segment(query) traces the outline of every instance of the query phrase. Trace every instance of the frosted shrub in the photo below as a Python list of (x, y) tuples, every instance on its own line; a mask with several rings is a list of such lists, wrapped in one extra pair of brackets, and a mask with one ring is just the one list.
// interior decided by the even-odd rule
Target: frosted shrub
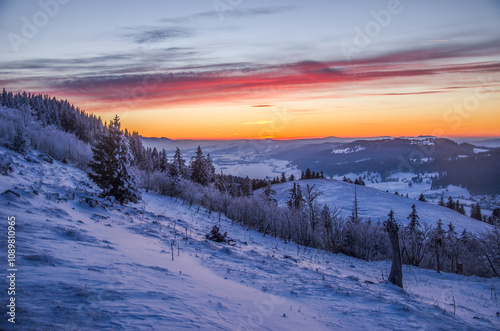
[(81, 169), (87, 169), (88, 164), (92, 158), (92, 152), (90, 146), (80, 140), (73, 134), (61, 131), (53, 126), (41, 127), (33, 125), (27, 134), (31, 146), (41, 152), (49, 155), (55, 159), (61, 161), (64, 159), (74, 164)]
[(13, 171), (12, 166), (13, 161), (11, 157), (9, 155), (5, 154), (1, 154), (0, 157), (0, 174), (6, 176), (11, 172)]

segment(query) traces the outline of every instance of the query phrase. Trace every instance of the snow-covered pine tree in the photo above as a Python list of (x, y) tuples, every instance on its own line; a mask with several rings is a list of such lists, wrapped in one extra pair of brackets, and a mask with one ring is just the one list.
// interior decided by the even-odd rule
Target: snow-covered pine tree
[(408, 220), (409, 218), (410, 222), (408, 225), (410, 230), (413, 232), (420, 227), (419, 221), (419, 217), (417, 213), (416, 206), (414, 203), (411, 207), (412, 209), (412, 211), (407, 218)]
[(426, 201), (425, 197), (423, 193), (422, 192), (419, 198), (419, 201), (426, 202)]
[[(213, 182), (215, 178), (215, 167), (211, 158), (210, 154), (207, 154), (205, 168), (206, 168), (206, 172), (209, 179), (209, 182)], [(250, 185), (250, 190), (252, 187), (250, 183)]]
[(7, 93), (5, 89), (6, 88), (3, 88), (0, 98), (0, 105), (5, 106), (6, 106), (7, 102)]
[(299, 210), (302, 208), (304, 201), (300, 184), (294, 183), (293, 187), (290, 189), (289, 198), (287, 205), (288, 205), (290, 209), (295, 209)]
[(297, 194), (297, 183), (294, 183), (292, 188), (290, 189), (289, 194), (289, 199), (287, 202), (288, 207), (291, 209), (294, 207), (294, 204), (296, 200)]
[(425, 252), (424, 241), (424, 234), (421, 227), (418, 214), (414, 203), (412, 206), (412, 211), (407, 218), (410, 220), (409, 224), (404, 228), (403, 233), (403, 242), (405, 247), (404, 252), (406, 256), (407, 262), (412, 265), (419, 266), (423, 258)]
[(143, 162), (144, 162), (145, 157), (145, 153), (144, 148), (140, 139), (139, 133), (134, 131), (128, 138), (129, 142), (130, 150), (133, 156), (133, 160), (132, 164), (136, 166), (141, 167)]
[(442, 229), (443, 223), (441, 219), (439, 219), (436, 227), (431, 234), (431, 240), (430, 245), (432, 249), (434, 249), (436, 260), (436, 264), (437, 272), (440, 273), (441, 268), (441, 264), (440, 260), (441, 256), (442, 248), (444, 244), (445, 232), (443, 228)]
[(332, 213), (329, 208), (327, 204), (324, 204), (321, 210), (320, 215), (320, 222), (323, 226), (325, 231), (326, 236), (325, 245), (326, 250), (331, 250), (333, 247), (332, 237), (333, 221)]
[(190, 164), (191, 178), (192, 182), (198, 183), (205, 186), (209, 184), (212, 180), (214, 178), (214, 174), (215, 170), (213, 166), (212, 162), (209, 156), (207, 157), (204, 156), (200, 146), (199, 145), (196, 154), (192, 159)]
[(472, 204), (471, 209), (471, 215), (470, 217), (480, 221), (482, 220), (482, 216), (481, 209), (479, 203), (475, 204)]
[(170, 171), (171, 176), (174, 178), (184, 177), (186, 175), (187, 171), (185, 163), (185, 161), (182, 156), (179, 148), (176, 148), (176, 150), (171, 164)]
[(460, 206), (458, 208), (458, 212), (464, 215), (466, 215), (464, 204), (460, 204)]
[(455, 203), (452, 197), (450, 196), (449, 195), (448, 200), (445, 206), (450, 209), (455, 210)]
[(158, 168), (159, 164), (159, 154), (155, 146), (152, 150), (151, 154), (151, 158), (153, 165), (153, 169), (156, 170)]
[(241, 195), (247, 197), (252, 196), (253, 194), (251, 182), (250, 178), (247, 175), (243, 181), (242, 180), (241, 187)]
[(168, 172), (166, 171), (170, 168), (169, 167), (166, 149), (162, 149), (159, 153), (158, 167), (155, 170), (159, 171), (163, 173)]
[(270, 181), (268, 181), (267, 180), (266, 185), (262, 193), (263, 196), (267, 199), (271, 201), (275, 201), (277, 200), (272, 197), (275, 195), (276, 195), (276, 191), (272, 189), (272, 187)]
[(444, 199), (444, 193), (442, 193), (440, 199), (439, 203), (438, 204), (439, 206), (443, 206), (443, 207), (445, 206)]
[(16, 129), (14, 138), (12, 143), (10, 145), (9, 143), (9, 148), (14, 151), (19, 153), (23, 153), (26, 152), (27, 148), (27, 141), (26, 139), (24, 126), (19, 125)]
[(93, 159), (89, 164), (91, 171), (88, 175), (99, 187), (103, 189), (102, 196), (114, 196), (120, 204), (126, 204), (129, 202), (137, 202), (140, 198), (140, 194), (136, 186), (134, 179), (128, 171), (128, 167), (132, 157), (129, 149), (128, 142), (120, 129), (120, 124), (119, 117), (116, 115), (109, 125), (103, 136), (100, 138), (92, 149), (93, 153)]
[(355, 185), (354, 187), (354, 203), (352, 211), (352, 220), (358, 220), (358, 207), (357, 190)]
[(307, 205), (309, 214), (310, 224), (314, 234), (314, 232), (316, 228), (316, 223), (317, 219), (315, 209), (315, 201), (322, 193), (322, 192), (318, 190), (314, 190), (315, 184), (311, 186), (310, 187), (307, 183), (305, 194), (305, 201)]

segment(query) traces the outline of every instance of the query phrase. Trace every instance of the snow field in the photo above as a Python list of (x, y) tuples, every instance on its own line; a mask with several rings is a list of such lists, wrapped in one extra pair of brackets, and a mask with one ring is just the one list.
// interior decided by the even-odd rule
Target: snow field
[[(218, 330), (363, 330), (410, 329), (491, 330), (500, 329), (500, 303), (492, 294), (500, 291), (500, 280), (461, 276), (408, 267), (404, 269), (404, 290), (386, 283), (390, 262), (369, 262), (296, 245), (246, 229), (215, 213), (209, 215), (205, 209), (183, 205), (182, 201), (143, 192), (143, 200), (136, 205), (90, 208), (82, 198), (97, 190), (81, 171), (64, 164), (29, 163), (14, 154), (14, 174), (0, 177), (0, 219), (16, 216), (18, 251), (17, 320), (22, 330), (90, 330), (103, 329), (126, 330), (168, 330), (189, 329)], [(407, 199), (362, 187), (357, 194), (361, 202), (373, 197), (373, 203), (361, 207), (366, 209), (380, 205), (380, 213), (387, 213), (385, 204), (395, 204), (396, 216), (407, 216), (411, 210), (402, 201)], [(346, 199), (345, 207), (350, 213), (353, 197), (343, 182), (338, 188), (327, 180), (324, 197), (333, 196), (340, 190), (346, 192), (334, 201), (339, 204)], [(204, 238), (215, 224), (237, 242), (235, 246), (214, 243)], [(64, 201), (49, 200), (47, 193), (57, 193), (62, 196), (69, 192), (75, 193), (75, 199)], [(5, 318), (1, 318), (0, 328), (12, 329)], [(417, 209), (423, 220), (425, 208), (417, 204)], [(0, 243), (5, 248), (6, 234), (2, 232)], [(6, 260), (2, 259), (1, 269), (6, 270)], [(446, 213), (438, 208), (428, 213)], [(0, 284), (4, 289), (7, 284), (4, 278)], [(20, 194), (4, 193), (7, 189)], [(474, 228), (481, 231), (482, 225)]]

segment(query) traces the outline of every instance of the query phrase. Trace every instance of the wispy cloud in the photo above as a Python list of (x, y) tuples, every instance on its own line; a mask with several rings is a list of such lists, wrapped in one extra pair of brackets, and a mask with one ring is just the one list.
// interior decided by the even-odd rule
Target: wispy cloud
[(372, 95), (377, 95), (394, 96), (398, 96), (415, 95), (434, 94), (438, 93), (442, 93), (451, 92), (448, 90), (443, 90), (441, 91), (429, 91), (411, 92), (407, 92), (391, 93), (373, 94), (369, 94)]
[[(118, 107), (132, 103), (130, 110), (145, 108), (152, 105), (179, 104), (192, 104), (202, 102), (220, 102), (240, 100), (264, 100), (268, 97), (282, 96), (286, 93), (307, 92), (308, 98), (315, 98), (314, 92), (321, 92), (318, 97), (330, 97), (341, 94), (343, 90), (368, 84), (387, 90), (381, 95), (411, 95), (437, 93), (469, 86), (466, 80), (461, 84), (444, 78), (442, 87), (438, 86), (426, 91), (397, 92), (393, 90), (407, 84), (411, 86), (419, 83), (420, 78), (459, 73), (477, 75), (500, 72), (500, 61), (484, 61), (483, 54), (500, 56), (500, 43), (492, 42), (473, 45), (455, 45), (444, 43), (432, 48), (399, 51), (379, 56), (352, 61), (302, 61), (279, 64), (272, 64), (244, 62), (205, 64), (198, 49), (174, 48), (143, 53), (113, 54), (95, 57), (60, 60), (43, 59), (28, 61), (3, 63), (0, 71), (6, 73), (0, 83), (7, 88), (17, 83), (11, 78), (17, 76), (18, 85), (46, 86), (52, 92), (91, 101), (95, 103), (112, 104)], [(274, 106), (270, 104), (255, 104), (254, 108), (264, 108)], [(40, 75), (42, 69), (50, 75)], [(141, 107), (135, 107), (140, 100)], [(443, 58), (449, 59), (444, 63)]]
[[(294, 10), (297, 6), (268, 6), (270, 7), (252, 8), (245, 8), (237, 7), (230, 10), (230, 15), (228, 17), (238, 18), (259, 16), (266, 15), (278, 14), (289, 11)], [(162, 19), (161, 22), (170, 23), (186, 23), (196, 21), (202, 19), (219, 19), (219, 13), (215, 9), (211, 11), (202, 12), (191, 15), (179, 17), (167, 18)]]
[(140, 44), (153, 43), (159, 43), (168, 40), (176, 38), (184, 38), (192, 36), (194, 33), (191, 29), (178, 27), (159, 27), (144, 26), (140, 27), (128, 28), (126, 29), (132, 31), (125, 33), (121, 36), (127, 40), (131, 40), (136, 43)]
[(242, 123), (245, 125), (262, 125), (272, 123), (272, 121), (264, 120), (256, 122), (250, 122)]

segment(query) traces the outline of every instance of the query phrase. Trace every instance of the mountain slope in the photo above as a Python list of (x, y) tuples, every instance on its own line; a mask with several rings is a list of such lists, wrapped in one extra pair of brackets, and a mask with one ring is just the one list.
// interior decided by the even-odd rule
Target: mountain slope
[[(314, 189), (321, 191), (323, 193), (317, 198), (316, 202), (340, 208), (345, 216), (351, 216), (354, 203), (354, 192), (355, 186), (357, 191), (358, 207), (358, 215), (361, 217), (369, 217), (373, 220), (385, 221), (390, 210), (394, 210), (396, 219), (399, 223), (404, 224), (408, 223), (407, 217), (410, 213), (412, 204), (416, 205), (417, 210), (421, 223), (427, 223), (435, 225), (439, 219), (443, 220), (444, 226), (451, 222), (455, 226), (455, 230), (460, 233), (465, 229), (470, 232), (488, 231), (490, 225), (470, 218), (447, 208), (385, 192), (376, 189), (331, 179), (315, 179), (313, 180), (307, 180), (297, 181), (301, 186), (304, 193), (307, 184), (311, 187), (315, 185)], [(289, 192), (292, 187), (294, 182), (289, 182), (280, 184), (272, 185), (277, 194), (277, 199), (280, 204), (285, 204), (288, 200), (289, 196)]]
[[(317, 330), (340, 329), (358, 330), (415, 329), (497, 329), (500, 325), (496, 312), (500, 310), (498, 301), (490, 299), (491, 288), (500, 289), (500, 280), (444, 274), (418, 268), (404, 269), (405, 285), (404, 291), (385, 282), (390, 262), (368, 262), (285, 243), (253, 231), (248, 231), (223, 217), (219, 226), (237, 241), (234, 247), (207, 241), (204, 236), (218, 221), (217, 215), (183, 205), (181, 201), (146, 193), (141, 203), (123, 207), (95, 197), (96, 189), (83, 172), (58, 162), (46, 163), (32, 153), (27, 160), (13, 153), (13, 172), (8, 176), (0, 176), (0, 218), (16, 217), (17, 264), (16, 303), (16, 323), (24, 330), (74, 329), (83, 330), (107, 329), (126, 330), (132, 329), (151, 330), (171, 329), (250, 330), (303, 330), (313, 328)], [(0, 329), (12, 329), (5, 317), (6, 305), (2, 303)], [(1, 231), (1, 247), (6, 247), (6, 231)], [(7, 288), (7, 280), (2, 276), (1, 287)], [(456, 315), (453, 314), (452, 300), (456, 299)], [(3, 257), (1, 268), (6, 271), (6, 262)]]

